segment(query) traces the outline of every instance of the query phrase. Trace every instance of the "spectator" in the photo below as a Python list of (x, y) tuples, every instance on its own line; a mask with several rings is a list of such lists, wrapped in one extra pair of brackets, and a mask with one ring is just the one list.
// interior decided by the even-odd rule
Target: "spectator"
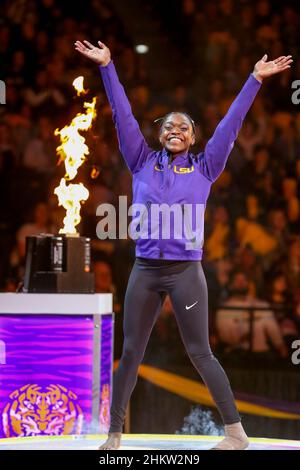
[(230, 235), (229, 217), (226, 208), (223, 206), (218, 206), (214, 211), (212, 218), (212, 224), (211, 229), (206, 241), (206, 256), (208, 261), (218, 260), (223, 258), (228, 249), (228, 239)]
[(278, 274), (275, 274), (270, 282), (269, 293), (267, 299), (271, 304), (282, 335), (285, 341), (286, 346), (290, 348), (292, 342), (296, 339), (298, 339), (300, 333), (297, 327), (297, 321), (293, 299), (288, 287), (286, 278), (284, 274), (279, 272)]
[(110, 266), (107, 262), (103, 261), (95, 261), (93, 265), (93, 269), (95, 278), (95, 293), (113, 293), (113, 310), (115, 313), (119, 313), (121, 309), (121, 306), (118, 300), (116, 289), (112, 279), (112, 271)]
[(26, 236), (32, 236), (37, 235), (41, 233), (56, 233), (56, 228), (52, 225), (51, 218), (47, 204), (42, 202), (36, 204), (33, 214), (33, 221), (25, 224), (21, 226), (17, 233), (17, 239), (18, 253), (20, 258), (23, 259), (25, 255)]
[(249, 119), (242, 128), (237, 140), (238, 143), (241, 147), (246, 159), (249, 161), (252, 161), (254, 157), (254, 152), (258, 145), (262, 144), (264, 139), (264, 135), (266, 131), (264, 119), (260, 118), (257, 121), (256, 125)]
[(32, 216), (32, 221), (24, 224), (20, 227), (16, 235), (16, 244), (11, 254), (11, 261), (12, 275), (17, 279), (22, 280), (24, 273), (25, 252), (26, 246), (26, 237), (37, 235), (41, 233), (57, 233), (57, 228), (52, 223), (48, 205), (43, 202), (38, 202), (34, 208)]
[(38, 124), (38, 135), (29, 142), (25, 150), (23, 164), (25, 167), (38, 173), (50, 176), (54, 173), (56, 160), (55, 142), (53, 138), (53, 134), (54, 130), (49, 119), (46, 117), (40, 117)]
[(35, 115), (55, 115), (56, 111), (57, 113), (61, 107), (65, 105), (65, 100), (63, 95), (59, 89), (55, 87), (53, 87), (50, 81), (46, 70), (41, 70), (37, 72), (34, 86), (28, 87), (25, 93), (25, 100), (35, 111)]
[(245, 247), (246, 245), (250, 245), (253, 249), (256, 254), (260, 255), (265, 256), (272, 253), (276, 248), (277, 244), (275, 238), (269, 235), (264, 227), (260, 224), (254, 221), (245, 219), (243, 218), (239, 218), (236, 223), (236, 232), (237, 238), (241, 247)]
[(273, 311), (267, 310), (270, 304), (249, 295), (249, 281), (243, 272), (235, 272), (230, 283), (230, 290), (231, 294), (228, 300), (222, 304), (227, 310), (221, 308), (217, 311), (216, 318), (216, 327), (220, 341), (223, 345), (225, 352), (231, 352), (235, 350), (245, 350), (260, 354), (267, 357), (274, 349), (280, 357), (285, 358), (288, 356), (288, 350), (284, 343), (283, 337), (275, 317)]

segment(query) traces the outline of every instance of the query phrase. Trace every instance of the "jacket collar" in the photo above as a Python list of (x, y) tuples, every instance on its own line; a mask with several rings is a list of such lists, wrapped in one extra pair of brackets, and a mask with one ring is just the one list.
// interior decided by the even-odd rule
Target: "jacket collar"
[[(181, 166), (182, 165), (187, 166), (188, 164), (192, 165), (196, 156), (191, 153), (187, 150), (187, 151), (181, 153), (176, 156), (171, 164), (172, 165), (177, 165)], [(166, 162), (171, 162), (171, 158), (169, 153), (164, 147), (159, 153), (158, 161), (157, 164), (159, 168), (159, 169), (163, 170), (165, 161)]]
[[(182, 164), (182, 163), (186, 164), (189, 157), (189, 150), (186, 150), (186, 151), (176, 155), (176, 156), (172, 161), (175, 165)], [(163, 158), (163, 159), (167, 158), (168, 159), (169, 159), (169, 157), (171, 162), (171, 158), (169, 152), (164, 148), (162, 152)]]

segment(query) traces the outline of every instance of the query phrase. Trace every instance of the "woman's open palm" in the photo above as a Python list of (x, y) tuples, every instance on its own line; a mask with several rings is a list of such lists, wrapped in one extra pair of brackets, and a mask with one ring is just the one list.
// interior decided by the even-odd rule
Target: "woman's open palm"
[(78, 41), (75, 42), (75, 49), (83, 55), (97, 63), (99, 65), (105, 66), (111, 61), (111, 56), (109, 48), (103, 43), (99, 41), (98, 42), (99, 47), (94, 46), (88, 41), (84, 40), (84, 45), (82, 42)]
[(266, 54), (255, 64), (254, 71), (259, 77), (263, 79), (284, 71), (290, 68), (293, 61), (291, 55), (285, 56), (281, 56), (273, 61), (267, 61), (267, 54)]

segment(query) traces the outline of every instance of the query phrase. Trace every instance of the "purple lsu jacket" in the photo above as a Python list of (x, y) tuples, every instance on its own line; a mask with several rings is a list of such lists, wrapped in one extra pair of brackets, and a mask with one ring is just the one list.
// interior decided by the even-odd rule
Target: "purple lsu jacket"
[(157, 152), (147, 145), (135, 118), (123, 87), (119, 79), (112, 59), (107, 66), (99, 66), (105, 89), (112, 111), (113, 120), (116, 128), (120, 151), (132, 175), (133, 195), (132, 206), (136, 208), (130, 215), (134, 215), (132, 223), (136, 230), (131, 236), (136, 242), (135, 255), (143, 258), (178, 260), (201, 260), (203, 254), (204, 213), (211, 186), (222, 172), (244, 119), (261, 85), (254, 75), (250, 74), (242, 89), (231, 105), (227, 113), (217, 126), (213, 135), (207, 143), (203, 152), (195, 155), (189, 151), (178, 155), (172, 161), (165, 148)]

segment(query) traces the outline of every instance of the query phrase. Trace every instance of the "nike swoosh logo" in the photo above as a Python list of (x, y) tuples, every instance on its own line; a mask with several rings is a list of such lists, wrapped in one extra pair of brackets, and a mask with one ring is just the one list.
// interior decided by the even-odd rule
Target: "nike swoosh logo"
[(196, 302), (189, 306), (186, 306), (186, 310), (188, 310), (198, 303), (198, 301), (196, 301)]

